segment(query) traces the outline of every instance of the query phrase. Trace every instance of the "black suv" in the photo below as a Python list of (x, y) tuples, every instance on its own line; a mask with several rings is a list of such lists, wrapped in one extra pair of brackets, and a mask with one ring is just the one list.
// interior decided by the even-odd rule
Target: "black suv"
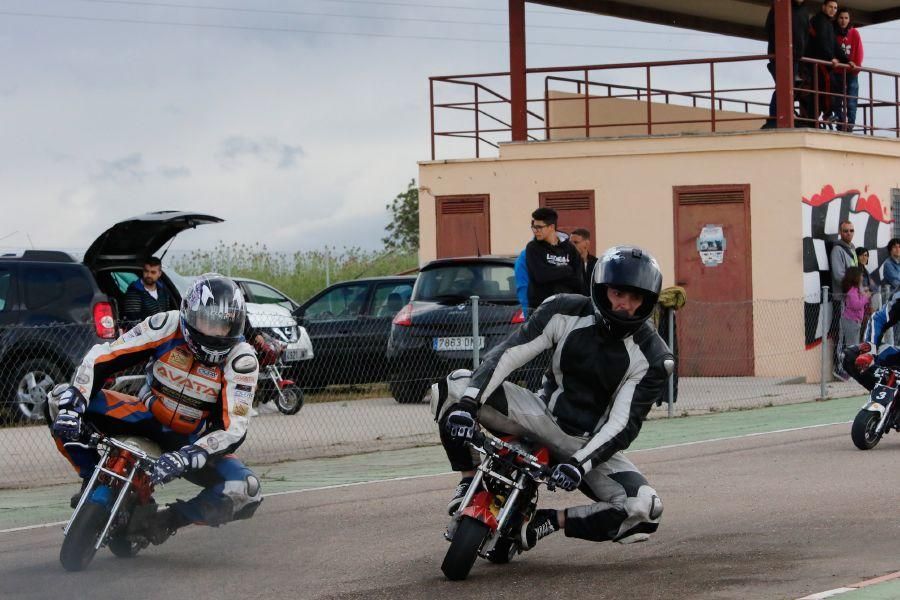
[[(471, 296), (478, 295), (479, 348), (482, 355), (501, 342), (525, 320), (517, 299), (514, 269), (515, 257), (497, 256), (475, 257), (439, 259), (427, 263), (421, 270), (409, 303), (394, 318), (387, 350), (391, 374), (390, 387), (396, 401), (400, 403), (420, 402), (432, 383), (459, 368), (473, 368), (473, 317)], [(512, 380), (523, 380), (528, 387), (535, 388), (548, 357), (543, 355), (514, 376)]]
[[(113, 339), (118, 335), (118, 310), (129, 284), (140, 276), (143, 259), (152, 255), (181, 231), (202, 224), (220, 222), (219, 217), (172, 211), (162, 211), (142, 215), (116, 224), (104, 232), (88, 249), (81, 263), (64, 252), (28, 250), (22, 253), (0, 256), (0, 421), (4, 422), (41, 419), (47, 392), (57, 383), (69, 381), (86, 353), (94, 344)], [(163, 280), (179, 299), (179, 290), (166, 278), (164, 270)]]
[(0, 421), (38, 420), (47, 394), (53, 386), (69, 377), (92, 345), (116, 337), (116, 331), (113, 308), (106, 294), (102, 293), (89, 269), (64, 252), (28, 250), (21, 254), (0, 256)]

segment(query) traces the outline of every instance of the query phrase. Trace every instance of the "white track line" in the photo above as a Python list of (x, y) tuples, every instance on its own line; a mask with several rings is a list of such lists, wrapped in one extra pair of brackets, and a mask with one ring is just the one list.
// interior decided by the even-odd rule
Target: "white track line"
[[(626, 452), (631, 453), (668, 449), (710, 443), (756, 437), (830, 426), (846, 424), (851, 421), (843, 421), (831, 423), (783, 429), (765, 432), (758, 432), (733, 436), (694, 441), (633, 450)], [(453, 472), (440, 473), (373, 480), (300, 489), (283, 491), (264, 494), (264, 497), (272, 497), (359, 486), (378, 483), (382, 483), (420, 479), (447, 475)], [(67, 521), (60, 521), (0, 530), (0, 534), (11, 533), (64, 525)]]
[(900, 571), (881, 576), (859, 582), (846, 587), (837, 588), (809, 595), (798, 600), (821, 600), (839, 595), (848, 592), (853, 591), (870, 586), (875, 585), (900, 578)]

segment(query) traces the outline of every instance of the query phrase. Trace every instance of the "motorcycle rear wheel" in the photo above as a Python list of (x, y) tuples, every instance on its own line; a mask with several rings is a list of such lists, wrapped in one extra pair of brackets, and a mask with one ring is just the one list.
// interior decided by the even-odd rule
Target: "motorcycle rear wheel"
[(881, 417), (880, 413), (867, 410), (860, 410), (853, 422), (851, 429), (851, 437), (856, 447), (861, 450), (868, 450), (874, 448), (880, 441), (882, 435), (876, 435), (875, 431), (879, 422)]
[(103, 506), (89, 501), (84, 503), (79, 513), (69, 528), (62, 545), (59, 558), (62, 565), (67, 571), (80, 571), (87, 567), (96, 553), (95, 546), (109, 516), (109, 511)]
[(297, 413), (303, 407), (304, 401), (304, 396), (302, 391), (299, 387), (289, 386), (280, 391), (280, 394), (276, 391), (274, 399), (275, 404), (279, 411), (286, 415), (292, 415)]
[(472, 517), (464, 516), (459, 522), (448, 550), (442, 563), (441, 570), (449, 580), (462, 580), (466, 579), (477, 557), (478, 550), (489, 532), (489, 527), (484, 523)]

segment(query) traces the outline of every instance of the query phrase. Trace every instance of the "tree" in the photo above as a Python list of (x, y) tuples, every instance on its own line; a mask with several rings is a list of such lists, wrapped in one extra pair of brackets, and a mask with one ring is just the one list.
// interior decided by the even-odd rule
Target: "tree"
[(386, 249), (407, 252), (417, 252), (419, 246), (418, 189), (414, 177), (408, 185), (407, 189), (396, 196), (387, 206), (392, 216), (391, 222), (385, 228), (388, 235), (382, 239)]

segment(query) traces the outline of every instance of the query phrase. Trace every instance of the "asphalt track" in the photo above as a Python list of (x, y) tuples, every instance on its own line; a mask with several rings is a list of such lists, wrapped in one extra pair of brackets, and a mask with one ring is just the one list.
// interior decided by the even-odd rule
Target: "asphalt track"
[[(448, 545), (440, 537), (447, 520), (442, 511), (456, 477), (413, 472), (413, 478), (269, 495), (253, 520), (230, 524), (217, 530), (195, 527), (185, 529), (161, 547), (148, 549), (136, 559), (123, 561), (102, 550), (86, 573), (66, 574), (56, 561), (62, 534), (58, 525), (0, 533), (0, 596), (7, 598), (293, 598), (681, 598), (718, 599), (798, 598), (900, 570), (895, 490), (900, 459), (900, 435), (888, 436), (874, 451), (860, 452), (851, 445), (848, 424), (822, 425), (852, 418), (859, 401), (835, 401), (792, 410), (768, 409), (678, 420), (648, 428), (640, 439), (657, 437), (656, 449), (637, 450), (630, 455), (663, 497), (665, 512), (660, 530), (649, 542), (628, 546), (589, 543), (556, 534), (502, 568), (479, 560), (467, 582), (445, 582), (438, 568)], [(847, 593), (846, 599), (897, 598), (896, 582)], [(407, 470), (442, 470), (433, 449), (419, 449), (422, 465), (408, 460)], [(582, 502), (580, 494), (545, 493), (542, 505), (560, 507)]]

